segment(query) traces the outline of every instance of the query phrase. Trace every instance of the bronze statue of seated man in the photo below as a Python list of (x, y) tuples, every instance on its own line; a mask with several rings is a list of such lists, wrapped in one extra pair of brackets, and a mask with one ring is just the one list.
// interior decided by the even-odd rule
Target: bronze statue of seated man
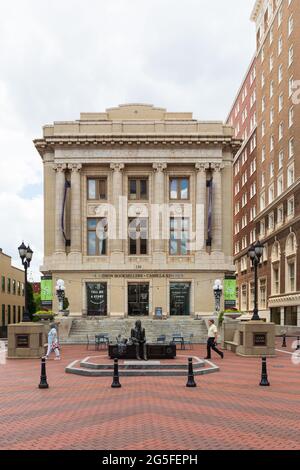
[(142, 360), (142, 356), (145, 361), (147, 361), (146, 339), (145, 330), (142, 326), (141, 321), (137, 320), (135, 324), (135, 329), (134, 327), (131, 331), (131, 341), (136, 347), (136, 359), (138, 360)]

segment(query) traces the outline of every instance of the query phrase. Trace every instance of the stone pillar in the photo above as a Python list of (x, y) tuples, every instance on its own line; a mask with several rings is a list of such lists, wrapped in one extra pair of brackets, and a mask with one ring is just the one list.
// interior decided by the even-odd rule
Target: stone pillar
[(297, 309), (297, 326), (300, 327), (300, 307), (298, 304)]
[(121, 237), (122, 220), (123, 216), (122, 211), (122, 207), (120, 199), (123, 195), (123, 177), (122, 170), (124, 169), (125, 165), (121, 163), (112, 163), (109, 167), (113, 170), (112, 187), (112, 191), (113, 197), (112, 199), (115, 210), (115, 214), (116, 218), (115, 223), (115, 231), (114, 238), (110, 240), (111, 252), (113, 257), (115, 258), (116, 262), (120, 262), (120, 257), (123, 251), (123, 241)]
[[(164, 171), (167, 167), (167, 163), (153, 163), (154, 177), (154, 202), (155, 206), (163, 205), (165, 202), (165, 176)], [(154, 215), (155, 219), (155, 223), (153, 219), (155, 226), (155, 232), (158, 232), (156, 237), (153, 241), (153, 249), (154, 261), (160, 262), (164, 260), (161, 258), (166, 256), (165, 251), (165, 241), (163, 238), (163, 217), (165, 217), (165, 214), (160, 214), (156, 208)]]
[(54, 151), (48, 151), (43, 155), (44, 173), (44, 264), (47, 265), (47, 260), (49, 256), (52, 256), (55, 251), (55, 224), (53, 218), (54, 213), (55, 214), (56, 185), (56, 172), (53, 167), (54, 163)]
[(82, 168), (82, 164), (69, 164), (68, 167), (71, 171), (71, 253), (79, 253), (82, 251), (81, 240), (82, 223), (81, 222), (81, 183), (80, 172)]
[(222, 252), (222, 235), (223, 237), (222, 228), (222, 221), (223, 217), (222, 208), (222, 172), (223, 166), (220, 164), (213, 164), (212, 167), (214, 171), (213, 174), (213, 203), (212, 226), (212, 251)]
[(196, 183), (196, 231), (198, 239), (196, 249), (196, 253), (200, 254), (201, 252), (205, 251), (206, 245), (207, 214), (207, 176), (206, 172), (210, 165), (203, 163), (197, 163), (195, 166), (197, 172)]
[(55, 219), (55, 253), (65, 253), (65, 242), (62, 231), (62, 220), (63, 202), (65, 186), (65, 171), (68, 165), (64, 164), (57, 164), (53, 166), (56, 173), (56, 188)]
[(283, 326), (285, 325), (285, 308), (283, 307), (281, 307), (280, 312), (280, 325)]

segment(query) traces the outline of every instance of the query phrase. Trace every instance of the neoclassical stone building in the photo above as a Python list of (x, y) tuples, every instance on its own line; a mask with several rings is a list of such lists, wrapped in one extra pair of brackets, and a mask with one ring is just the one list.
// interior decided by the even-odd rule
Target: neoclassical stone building
[(232, 161), (241, 143), (233, 137), (233, 129), (218, 122), (200, 122), (194, 119), (191, 113), (172, 113), (150, 105), (132, 104), (110, 109), (103, 113), (83, 113), (77, 122), (56, 122), (43, 128), (43, 138), (35, 140), (35, 145), (42, 159), (44, 167), (45, 223), (45, 240), (43, 273), (53, 277), (53, 290), (57, 279), (62, 278), (65, 282), (71, 313), (75, 316), (99, 316), (122, 317), (141, 315), (188, 316), (212, 314), (214, 304), (213, 285), (215, 279), (223, 279), (234, 272), (232, 253)]

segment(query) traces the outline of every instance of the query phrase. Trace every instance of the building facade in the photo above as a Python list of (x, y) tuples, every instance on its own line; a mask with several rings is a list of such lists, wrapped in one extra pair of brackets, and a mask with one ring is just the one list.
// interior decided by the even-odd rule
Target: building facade
[(71, 313), (75, 316), (99, 316), (122, 317), (142, 315), (184, 316), (209, 315), (214, 311), (213, 286), (215, 279), (223, 279), (234, 272), (232, 253), (232, 166), (234, 156), (241, 142), (233, 136), (233, 128), (220, 122), (200, 122), (194, 119), (191, 113), (172, 113), (149, 105), (133, 104), (110, 109), (103, 113), (82, 113), (79, 121), (55, 123), (44, 127), (43, 138), (35, 140), (35, 145), (42, 158), (44, 166), (45, 228), (44, 264), (40, 271), (53, 278), (53, 296), (56, 282), (60, 278), (64, 280)]
[[(233, 245), (234, 259), (237, 277), (237, 305), (241, 311), (249, 311), (253, 306), (253, 275), (247, 253), (250, 244), (256, 241), (257, 236), (255, 219), (257, 215), (257, 179), (258, 175), (257, 166), (257, 120), (256, 97), (256, 57), (254, 56), (244, 79), (235, 99), (234, 103), (227, 119), (227, 123), (234, 127), (236, 137), (244, 141), (234, 160), (233, 171)], [(260, 295), (259, 298), (260, 308), (266, 309), (266, 296)]]
[[(256, 239), (260, 239), (265, 247), (263, 260), (259, 268), (259, 306), (276, 324), (300, 326), (300, 273), (298, 244), (300, 239), (300, 132), (300, 2), (293, 0), (256, 0), (251, 18), (256, 26), (257, 49), (255, 58), (256, 78), (256, 203), (256, 215), (254, 219)], [(251, 310), (253, 284), (251, 284), (251, 266), (245, 252), (241, 252), (242, 260), (236, 255), (237, 264), (244, 266), (239, 271), (240, 306), (243, 311)], [(253, 225), (249, 226), (246, 231), (250, 244)], [(248, 171), (251, 172), (251, 161), (248, 161)]]
[(1, 278), (0, 297), (0, 306), (1, 310), (0, 319), (0, 337), (7, 337), (7, 325), (14, 323), (18, 323), (22, 321), (25, 304), (24, 279), (24, 271), (16, 268), (11, 265), (11, 258), (0, 249), (0, 274)]

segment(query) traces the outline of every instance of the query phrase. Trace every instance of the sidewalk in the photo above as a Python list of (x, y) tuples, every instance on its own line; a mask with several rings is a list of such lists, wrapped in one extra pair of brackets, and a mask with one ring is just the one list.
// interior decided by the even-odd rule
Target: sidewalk
[[(251, 449), (300, 449), (300, 366), (292, 365), (291, 354), (279, 353), (276, 358), (268, 360), (268, 370), (271, 387), (265, 388), (259, 387), (261, 364), (260, 359), (244, 359), (227, 352), (223, 361), (214, 355), (212, 361), (222, 368), (219, 373), (195, 378), (199, 387), (190, 390), (185, 387), (186, 379), (178, 377), (153, 378), (140, 378), (121, 377), (122, 389), (110, 389), (112, 379), (83, 377), (65, 374), (64, 368), (74, 360), (100, 354), (93, 351), (86, 351), (85, 346), (65, 346), (62, 351), (63, 361), (47, 361), (48, 390), (39, 390), (40, 362), (31, 360), (9, 361), (0, 367), (0, 449), (95, 449), (114, 450), (135, 449), (152, 450)], [(201, 357), (205, 356), (205, 346), (196, 346), (191, 354)], [(178, 351), (179, 354), (191, 355), (190, 351)], [(281, 350), (280, 339), (277, 344)]]

